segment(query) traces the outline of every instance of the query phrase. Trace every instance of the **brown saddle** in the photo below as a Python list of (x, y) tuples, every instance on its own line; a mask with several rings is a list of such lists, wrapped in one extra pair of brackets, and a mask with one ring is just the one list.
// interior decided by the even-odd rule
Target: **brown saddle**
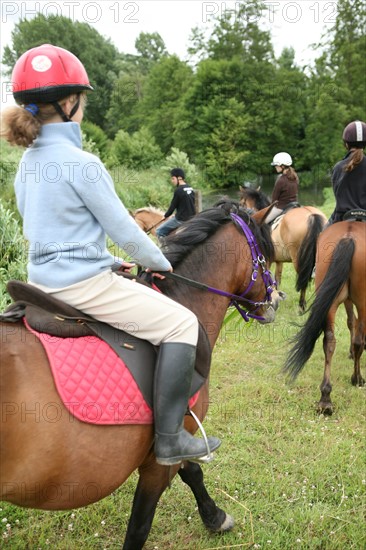
[[(86, 336), (96, 336), (106, 342), (124, 362), (131, 373), (150, 407), (152, 407), (153, 398), (152, 393), (154, 372), (158, 349), (149, 342), (92, 318), (75, 308), (53, 297), (34, 286), (17, 280), (10, 280), (7, 285), (8, 292), (14, 301), (0, 316), (0, 322), (17, 322), (24, 317), (31, 328), (35, 331), (62, 338), (74, 338)], [(196, 393), (208, 377), (211, 360), (211, 349), (206, 332), (200, 324), (196, 363), (196, 369), (192, 380), (191, 395)]]

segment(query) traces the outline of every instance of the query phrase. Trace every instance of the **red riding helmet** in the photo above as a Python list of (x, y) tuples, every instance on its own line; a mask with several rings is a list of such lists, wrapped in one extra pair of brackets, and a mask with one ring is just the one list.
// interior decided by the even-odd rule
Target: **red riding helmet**
[(84, 66), (76, 56), (67, 50), (49, 44), (45, 44), (27, 51), (19, 58), (14, 67), (12, 77), (13, 96), (18, 104), (40, 103), (52, 103), (74, 93), (79, 93), (84, 90), (93, 90)]
[(347, 143), (356, 146), (360, 147), (364, 147), (366, 143), (366, 123), (358, 120), (350, 123), (346, 126), (343, 132), (343, 140)]

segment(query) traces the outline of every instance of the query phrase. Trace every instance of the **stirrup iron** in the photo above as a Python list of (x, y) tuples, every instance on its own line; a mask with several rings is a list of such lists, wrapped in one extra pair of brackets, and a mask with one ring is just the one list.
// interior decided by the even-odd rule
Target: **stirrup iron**
[(201, 433), (206, 446), (207, 451), (207, 455), (201, 456), (202, 457), (197, 457), (193, 459), (189, 459), (190, 462), (193, 462), (205, 464), (210, 463), (213, 459), (214, 461), (214, 455), (210, 450), (206, 433), (204, 428), (202, 424), (196, 414), (189, 408), (187, 410), (189, 415), (193, 417), (196, 422)]

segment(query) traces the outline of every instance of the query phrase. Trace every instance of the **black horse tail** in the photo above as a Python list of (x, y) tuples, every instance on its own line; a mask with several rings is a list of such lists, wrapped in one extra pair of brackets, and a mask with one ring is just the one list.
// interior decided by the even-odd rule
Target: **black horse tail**
[(297, 262), (298, 270), (296, 284), (296, 290), (299, 292), (306, 289), (311, 278), (316, 258), (316, 244), (319, 235), (322, 231), (325, 223), (323, 218), (318, 214), (314, 214), (308, 218), (308, 230), (298, 252)]
[(351, 262), (355, 248), (355, 244), (352, 238), (344, 238), (339, 241), (336, 247), (325, 277), (317, 292), (316, 297), (311, 307), (309, 316), (305, 324), (298, 333), (292, 340), (293, 346), (289, 353), (283, 370), (294, 380), (312, 355), (316, 341), (325, 329), (326, 321), (328, 313), (336, 297), (349, 277), (351, 266)]

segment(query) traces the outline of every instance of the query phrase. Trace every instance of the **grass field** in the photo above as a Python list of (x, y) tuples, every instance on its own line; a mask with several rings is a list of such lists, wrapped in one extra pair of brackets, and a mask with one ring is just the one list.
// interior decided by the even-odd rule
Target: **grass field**
[[(202, 526), (191, 491), (177, 477), (161, 498), (146, 549), (202, 550), (238, 548), (270, 548), (278, 550), (292, 550), (296, 548), (340, 550), (365, 548), (365, 496), (366, 482), (365, 459), (365, 388), (353, 388), (350, 383), (352, 365), (348, 357), (349, 340), (343, 308), (339, 312), (337, 322), (338, 342), (333, 365), (333, 397), (335, 411), (332, 417), (318, 416), (315, 411), (323, 365), (323, 354), (320, 340), (311, 359), (295, 384), (289, 386), (280, 371), (289, 345), (288, 340), (297, 330), (293, 323), (301, 322), (298, 312), (292, 265), (286, 264), (284, 271), (283, 287), (288, 293), (274, 324), (265, 326), (254, 323), (249, 326), (233, 322), (224, 326), (214, 352), (211, 382), (211, 405), (205, 423), (208, 433), (220, 436), (223, 442), (213, 463), (204, 467), (207, 488), (219, 505), (237, 520), (233, 531), (224, 535), (212, 535)], [(65, 512), (44, 512), (25, 510), (2, 503), (0, 515), (2, 536), (1, 547), (13, 550), (55, 549), (59, 550), (120, 549), (125, 532), (137, 476), (133, 475), (126, 484), (109, 497), (87, 508)]]

